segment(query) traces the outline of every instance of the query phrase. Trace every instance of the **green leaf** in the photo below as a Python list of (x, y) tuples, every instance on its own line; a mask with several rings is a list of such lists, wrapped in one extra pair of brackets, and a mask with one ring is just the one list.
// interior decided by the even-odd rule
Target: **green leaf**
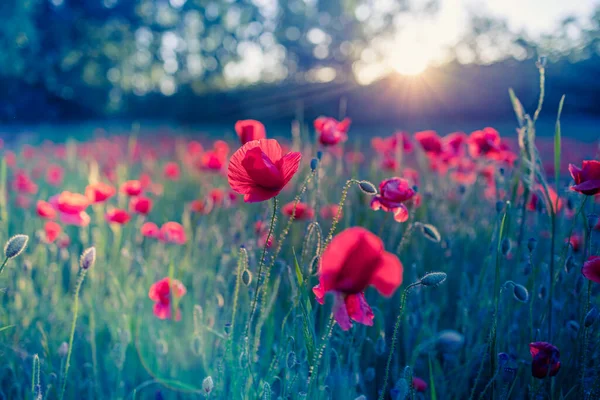
[(314, 335), (311, 329), (314, 325), (311, 318), (312, 308), (306, 292), (302, 274), (294, 248), (291, 249), (294, 257), (294, 266), (298, 283), (300, 300), (299, 302), (302, 313), (303, 330), (302, 330), (305, 342), (309, 363), (314, 359), (315, 349)]
[(436, 388), (435, 387), (435, 382), (433, 378), (433, 369), (431, 359), (431, 355), (428, 356), (429, 372), (429, 376), (431, 395), (431, 400), (437, 400)]
[(560, 119), (565, 99), (565, 95), (563, 95), (560, 100), (559, 105), (556, 122), (555, 128), (554, 143), (554, 158), (555, 178), (555, 182), (557, 193), (559, 189), (560, 169), (561, 163), (561, 130)]

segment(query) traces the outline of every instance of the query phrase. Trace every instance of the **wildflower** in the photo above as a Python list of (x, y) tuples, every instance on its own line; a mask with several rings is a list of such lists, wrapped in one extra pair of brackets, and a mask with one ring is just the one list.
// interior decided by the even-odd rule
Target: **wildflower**
[(214, 383), (212, 378), (210, 375), (203, 380), (202, 385), (203, 390), (207, 396), (208, 395), (209, 395), (212, 391), (214, 387)]
[(146, 222), (141, 226), (140, 231), (142, 235), (146, 237), (157, 238), (159, 237), (159, 233), (160, 231), (158, 227), (155, 223), (150, 222)]
[[(334, 219), (337, 215), (340, 208), (338, 204), (330, 204), (322, 207), (320, 211), (320, 214), (323, 219), (327, 219), (330, 220)], [(343, 213), (340, 213), (340, 218), (342, 217)]]
[(467, 135), (463, 132), (455, 132), (445, 136), (441, 139), (442, 141), (442, 147), (445, 157), (450, 158), (462, 158), (465, 152), (464, 150), (467, 139)]
[(85, 192), (86, 196), (92, 204), (95, 204), (103, 202), (107, 200), (116, 194), (116, 189), (112, 186), (102, 182), (98, 182), (96, 183), (90, 184), (86, 187)]
[(226, 159), (226, 155), (215, 151), (208, 151), (202, 155), (197, 166), (201, 169), (207, 170), (218, 171), (222, 170), (223, 166), (225, 165)]
[(242, 145), (250, 141), (255, 140), (266, 139), (266, 133), (264, 125), (260, 122), (252, 119), (247, 120), (240, 120), (236, 122), (235, 126), (235, 130), (239, 138)]
[[(154, 315), (160, 319), (171, 319), (172, 311), (171, 301), (172, 297), (178, 299), (184, 296), (186, 292), (186, 288), (180, 281), (166, 277), (151, 285), (149, 292), (149, 298), (155, 302), (153, 309)], [(181, 314), (179, 310), (177, 310), (175, 320), (181, 320)]]
[[(537, 193), (544, 193), (544, 188), (539, 184), (536, 185), (536, 189), (533, 193), (532, 191), (529, 201), (527, 205), (527, 209), (531, 211), (536, 211), (541, 204), (540, 202), (542, 201)], [(560, 212), (563, 206), (563, 201), (558, 196), (555, 190), (548, 186), (548, 193), (550, 198), (551, 204), (553, 210), (556, 206), (558, 200), (558, 206), (556, 212)]]
[(193, 212), (202, 214), (206, 214), (210, 213), (212, 207), (207, 204), (208, 203), (203, 200), (193, 200), (190, 204), (190, 210)]
[(473, 158), (477, 158), (489, 155), (487, 154), (498, 152), (500, 149), (500, 136), (497, 130), (491, 127), (487, 127), (482, 130), (475, 131), (470, 134), (468, 140), (468, 145), (469, 153)]
[(438, 155), (442, 153), (442, 143), (441, 139), (435, 131), (429, 130), (415, 133), (415, 138), (420, 144), (424, 151), (429, 155)]
[(334, 118), (321, 116), (314, 121), (314, 126), (317, 133), (319, 142), (324, 146), (332, 146), (347, 140), (347, 133), (351, 124), (351, 120), (348, 117), (341, 121), (338, 121)]
[(390, 136), (386, 138), (378, 137), (374, 137), (371, 141), (371, 147), (378, 153), (386, 157), (391, 157), (395, 155), (398, 149), (399, 144), (402, 148), (403, 153), (409, 153), (413, 151), (413, 146), (406, 132), (397, 132)]
[(85, 211), (89, 205), (89, 201), (87, 197), (81, 194), (64, 191), (59, 195), (50, 200), (50, 204), (55, 204), (56, 208), (62, 213), (69, 214), (78, 214)]
[(296, 220), (309, 220), (314, 218), (314, 211), (308, 204), (301, 202), (296, 203), (294, 202), (290, 202), (282, 207), (282, 212), (286, 215), (291, 217), (293, 215)]
[(120, 191), (125, 194), (129, 196), (137, 196), (141, 194), (142, 190), (142, 183), (138, 180), (131, 180), (124, 182), (120, 187)]
[(90, 247), (83, 251), (83, 252), (80, 258), (80, 263), (79, 261), (80, 267), (84, 270), (86, 270), (90, 268), (95, 264), (96, 256), (96, 248), (94, 247)]
[(343, 330), (348, 330), (352, 325), (351, 320), (369, 326), (373, 324), (374, 315), (364, 296), (364, 292), (368, 286), (372, 285), (384, 296), (391, 296), (402, 282), (403, 267), (399, 259), (394, 255), (385, 251), (382, 240), (372, 233), (361, 227), (353, 227), (345, 230), (335, 236), (325, 250), (320, 260), (319, 271), (319, 284), (312, 289), (319, 303), (323, 305), (326, 292), (332, 292), (335, 296), (333, 310), (335, 319)]
[(177, 244), (181, 245), (185, 244), (187, 240), (185, 231), (182, 225), (176, 222), (171, 221), (166, 223), (161, 226), (159, 234), (159, 239), (164, 242)]
[(131, 211), (139, 214), (146, 215), (151, 211), (153, 205), (153, 201), (149, 198), (142, 196), (131, 198), (129, 205)]
[(531, 355), (533, 359), (532, 362), (532, 376), (539, 379), (543, 379), (548, 376), (555, 376), (559, 371), (561, 363), (560, 362), (560, 354), (558, 348), (547, 342), (534, 342), (529, 345)]
[(47, 170), (46, 175), (46, 180), (50, 185), (55, 186), (59, 186), (62, 184), (64, 176), (64, 170), (61, 166), (57, 165), (50, 165)]
[(15, 174), (14, 180), (12, 184), (14, 189), (18, 192), (26, 194), (36, 194), (38, 190), (38, 187), (25, 172), (20, 171)]
[(276, 196), (287, 184), (297, 171), (300, 163), (301, 153), (293, 152), (282, 155), (281, 147), (275, 139), (262, 139), (260, 140), (247, 142), (231, 156), (228, 172), (228, 180), (231, 187), (234, 191), (244, 196), (244, 202), (257, 202), (264, 201)]
[(36, 204), (36, 211), (38, 215), (42, 218), (50, 219), (54, 219), (56, 216), (56, 211), (53, 206), (49, 203), (45, 201), (41, 200), (38, 200)]
[(53, 221), (47, 221), (44, 226), (45, 237), (47, 243), (53, 243), (58, 237), (62, 231), (62, 230), (61, 226), (57, 223)]
[(127, 224), (131, 218), (129, 213), (125, 210), (121, 209), (112, 209), (107, 212), (105, 216), (106, 220), (111, 223), (115, 223), (121, 225)]
[(576, 191), (585, 195), (596, 195), (600, 193), (600, 161), (596, 160), (584, 160), (581, 169), (572, 164), (569, 165), (569, 170), (574, 180), (575, 185), (571, 187), (571, 190)]
[(600, 283), (600, 256), (590, 256), (584, 263), (582, 268), (582, 272), (583, 276), (593, 282)]
[(408, 218), (408, 210), (404, 203), (412, 199), (416, 193), (406, 179), (395, 177), (393, 178), (382, 181), (379, 186), (379, 195), (376, 195), (371, 201), (371, 208), (374, 210), (382, 209), (384, 211), (394, 213), (394, 219), (399, 222), (405, 222)]
[(582, 237), (581, 236), (577, 234), (572, 234), (569, 238), (565, 239), (565, 243), (569, 243), (571, 246), (574, 252), (578, 252), (581, 246), (582, 241)]
[(426, 382), (422, 379), (418, 377), (413, 377), (412, 384), (416, 392), (424, 392), (427, 390), (428, 386)]
[(167, 162), (169, 163), (165, 164), (163, 174), (166, 179), (175, 181), (179, 180), (180, 176), (180, 169), (179, 165), (175, 162)]

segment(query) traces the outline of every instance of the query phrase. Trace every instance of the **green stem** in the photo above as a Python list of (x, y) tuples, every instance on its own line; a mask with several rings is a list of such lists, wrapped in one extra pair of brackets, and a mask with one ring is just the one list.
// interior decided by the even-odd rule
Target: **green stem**
[(74, 295), (73, 316), (68, 346), (68, 351), (66, 359), (60, 398), (60, 400), (64, 398), (69, 367), (70, 367), (70, 360), (73, 346), (76, 324), (78, 316), (79, 302), (79, 293), (85, 277), (87, 270), (85, 269), (80, 269), (79, 277)]
[(416, 286), (420, 285), (420, 280), (408, 286), (404, 291), (401, 298), (399, 311), (396, 320), (392, 337), (390, 350), (387, 361), (386, 366), (384, 378), (384, 382), (379, 396), (379, 400), (384, 400), (388, 382), (390, 373), (390, 369), (394, 354), (398, 335), (405, 307), (407, 296), (410, 290)]
[(0, 267), (0, 274), (1, 274), (3, 270), (9, 259), (10, 258), (5, 258), (5, 260), (4, 261)]
[(319, 363), (322, 357), (331, 336), (333, 332), (333, 328), (335, 324), (335, 320), (333, 314), (331, 314), (329, 319), (325, 334), (322, 339), (319, 349), (315, 354), (312, 365), (309, 370), (307, 382), (307, 388), (309, 395), (310, 393), (311, 386), (314, 376), (318, 375), (318, 369)]

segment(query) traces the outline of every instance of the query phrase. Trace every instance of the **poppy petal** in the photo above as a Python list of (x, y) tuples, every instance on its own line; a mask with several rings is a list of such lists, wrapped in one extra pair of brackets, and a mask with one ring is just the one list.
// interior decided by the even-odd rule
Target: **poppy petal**
[(158, 302), (160, 303), (155, 303), (153, 308), (153, 312), (156, 317), (160, 319), (166, 319), (170, 318), (171, 314), (171, 309), (170, 304), (165, 304)]
[(333, 310), (334, 317), (341, 329), (345, 331), (349, 330), (352, 326), (352, 324), (346, 308), (345, 302), (342, 294), (336, 293), (332, 312)]
[(298, 171), (301, 159), (301, 153), (297, 152), (290, 152), (282, 157), (278, 164), (284, 179), (284, 185), (286, 185), (292, 178), (297, 171)]
[(397, 256), (388, 252), (384, 252), (381, 258), (381, 261), (372, 277), (370, 284), (376, 288), (382, 295), (387, 297), (391, 296), (398, 287), (402, 284), (403, 274), (403, 267)]
[(394, 219), (398, 222), (402, 223), (407, 221), (409, 216), (408, 209), (402, 203), (401, 205), (393, 210)]
[(373, 325), (374, 314), (372, 310), (368, 304), (362, 292), (357, 294), (353, 294), (346, 296), (345, 300), (345, 304), (347, 312), (350, 318), (355, 321), (361, 324), (369, 326)]

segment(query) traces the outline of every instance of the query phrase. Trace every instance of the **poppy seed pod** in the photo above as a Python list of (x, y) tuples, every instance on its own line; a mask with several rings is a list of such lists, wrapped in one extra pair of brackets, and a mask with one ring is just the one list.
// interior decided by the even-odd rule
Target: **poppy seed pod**
[(439, 232), (435, 226), (428, 224), (422, 224), (421, 226), (423, 235), (428, 239), (435, 243), (439, 243), (441, 240), (441, 236)]
[(28, 243), (29, 237), (26, 235), (20, 234), (12, 237), (7, 241), (4, 249), (5, 257), (8, 259), (12, 259), (20, 255), (25, 249)]

